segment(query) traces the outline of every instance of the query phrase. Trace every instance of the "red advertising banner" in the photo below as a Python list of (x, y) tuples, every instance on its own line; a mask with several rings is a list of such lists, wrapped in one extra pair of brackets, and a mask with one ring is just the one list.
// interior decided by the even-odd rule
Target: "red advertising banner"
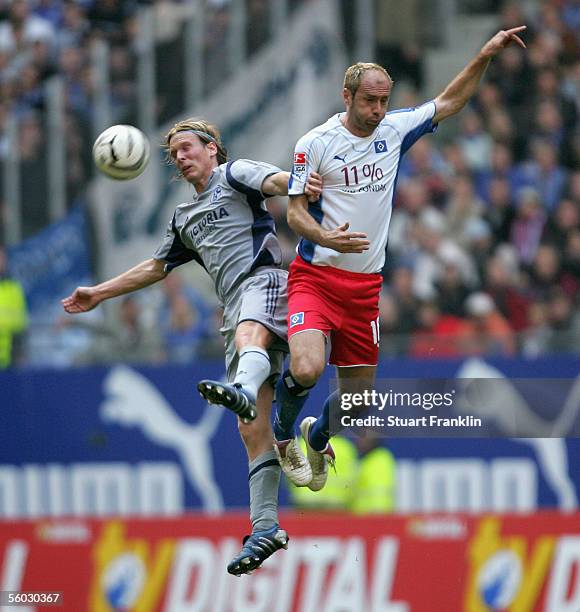
[(510, 611), (580, 612), (580, 514), (544, 513), (533, 515), (358, 517), (334, 514), (285, 514), (281, 522), (290, 535), (289, 549), (277, 553), (252, 575), (235, 578), (226, 573), (225, 566), (240, 548), (241, 537), (249, 528), (246, 516), (228, 514), (216, 519), (192, 515), (172, 519), (151, 519), (86, 521), (78, 519), (0, 523), (0, 591), (63, 592), (63, 603), (60, 609), (73, 612), (106, 612), (117, 610), (184, 612), (359, 612), (467, 612)]

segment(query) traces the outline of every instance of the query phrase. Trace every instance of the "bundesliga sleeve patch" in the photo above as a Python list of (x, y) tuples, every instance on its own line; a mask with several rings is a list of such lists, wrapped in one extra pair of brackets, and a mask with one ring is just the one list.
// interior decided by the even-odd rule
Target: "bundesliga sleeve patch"
[(304, 322), (304, 312), (300, 312), (294, 314), (290, 316), (290, 327), (294, 327), (294, 326), (303, 324)]
[(300, 181), (304, 181), (305, 177), (306, 169), (306, 153), (294, 153), (294, 161), (293, 170), (292, 174)]

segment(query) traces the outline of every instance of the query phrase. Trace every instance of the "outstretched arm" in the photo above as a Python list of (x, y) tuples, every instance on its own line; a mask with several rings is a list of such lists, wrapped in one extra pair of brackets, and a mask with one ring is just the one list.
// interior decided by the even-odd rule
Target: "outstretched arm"
[(148, 286), (164, 278), (167, 274), (164, 270), (165, 262), (161, 260), (148, 259), (127, 271), (112, 279), (91, 287), (79, 287), (68, 297), (62, 300), (64, 310), (68, 313), (78, 313), (90, 311), (103, 301), (107, 299), (135, 291)]
[(517, 34), (526, 29), (526, 26), (521, 26), (505, 31), (500, 31), (485, 44), (474, 59), (457, 75), (439, 96), (435, 98), (436, 112), (432, 122), (435, 124), (459, 112), (466, 104), (476, 91), (480, 81), (491, 59), (507, 46), (514, 42), (523, 48), (527, 48)]
[[(262, 193), (277, 196), (288, 196), (288, 186), (290, 177), (290, 173), (283, 171), (269, 176), (262, 182)], [(318, 200), (322, 192), (322, 180), (320, 175), (312, 171), (308, 178), (305, 188), (305, 193), (310, 201), (314, 201)]]

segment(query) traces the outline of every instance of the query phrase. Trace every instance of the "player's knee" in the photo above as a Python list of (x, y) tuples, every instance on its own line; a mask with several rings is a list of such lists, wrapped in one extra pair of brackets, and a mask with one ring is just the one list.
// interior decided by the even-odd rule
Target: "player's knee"
[(324, 371), (324, 363), (317, 360), (306, 357), (303, 357), (298, 359), (293, 359), (290, 370), (294, 379), (302, 386), (307, 388), (314, 386)]
[(242, 420), (238, 419), (238, 429), (242, 440), (246, 448), (250, 450), (262, 444), (265, 439), (271, 440), (272, 436), (268, 423), (263, 423), (259, 421), (253, 421), (245, 424)]

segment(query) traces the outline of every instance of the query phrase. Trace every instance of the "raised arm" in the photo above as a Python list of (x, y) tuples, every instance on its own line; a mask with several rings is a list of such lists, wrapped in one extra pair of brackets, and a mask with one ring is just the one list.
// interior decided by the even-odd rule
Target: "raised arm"
[(75, 314), (89, 311), (105, 300), (138, 290), (148, 286), (163, 279), (167, 274), (164, 270), (165, 262), (161, 260), (148, 259), (118, 276), (92, 287), (79, 287), (68, 297), (62, 300), (64, 310), (68, 313)]
[(521, 26), (505, 31), (500, 31), (487, 42), (472, 61), (457, 75), (439, 96), (435, 98), (436, 112), (432, 123), (437, 123), (459, 112), (475, 93), (482, 77), (491, 59), (507, 46), (514, 42), (523, 48), (527, 48), (517, 34), (526, 29), (526, 26)]
[(310, 241), (325, 247), (344, 253), (361, 253), (369, 249), (369, 243), (365, 234), (361, 232), (348, 232), (349, 225), (348, 221), (334, 230), (324, 230), (308, 212), (308, 201), (306, 195), (291, 196), (287, 213), (288, 224), (296, 233)]

